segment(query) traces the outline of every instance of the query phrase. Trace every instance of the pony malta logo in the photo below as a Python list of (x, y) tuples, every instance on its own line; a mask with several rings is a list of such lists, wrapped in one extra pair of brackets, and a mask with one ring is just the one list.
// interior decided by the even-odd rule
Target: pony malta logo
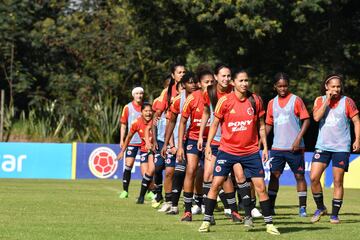
[(91, 173), (95, 176), (99, 178), (108, 178), (113, 175), (116, 171), (118, 166), (118, 162), (114, 160), (118, 157), (116, 155), (114, 151), (107, 147), (100, 147), (96, 149), (91, 152), (88, 162)]

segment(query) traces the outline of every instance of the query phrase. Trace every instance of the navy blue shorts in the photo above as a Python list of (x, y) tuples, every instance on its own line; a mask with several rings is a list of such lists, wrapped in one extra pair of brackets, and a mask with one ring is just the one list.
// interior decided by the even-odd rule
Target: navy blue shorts
[(125, 156), (126, 158), (128, 157), (135, 158), (140, 148), (140, 146), (128, 146), (126, 150)]
[(168, 154), (167, 153), (166, 159), (163, 158), (160, 153), (162, 148), (163, 148), (164, 142), (158, 140), (158, 149), (154, 159), (155, 161), (155, 166), (158, 167), (175, 167), (176, 155)]
[[(203, 168), (204, 166), (204, 153), (203, 151), (199, 151), (197, 147), (197, 140), (187, 139), (185, 142), (184, 147), (186, 155), (187, 154), (193, 154), (198, 156), (199, 160), (199, 166)], [(204, 149), (206, 143), (204, 143), (203, 146)]]
[(140, 151), (140, 164), (147, 163), (148, 163), (148, 158), (150, 155), (154, 155), (153, 152), (149, 151), (151, 152), (144, 152)]
[(212, 155), (216, 157), (218, 153), (218, 151), (219, 145), (211, 145)]
[(287, 162), (289, 166), (294, 174), (304, 174), (305, 172), (305, 166), (304, 155), (303, 151), (296, 152), (288, 151), (275, 150), (271, 150), (270, 155), (271, 153), (270, 162), (270, 171), (273, 172), (279, 172), (283, 173), (286, 164)]
[(264, 178), (265, 176), (262, 161), (260, 157), (259, 152), (249, 155), (245, 156), (240, 156), (234, 155), (224, 152), (220, 150), (217, 155), (214, 171), (214, 176), (222, 176), (227, 177), (233, 168), (233, 165), (239, 163), (241, 164), (244, 170), (245, 176), (247, 178), (260, 177)]
[(317, 149), (314, 153), (312, 160), (312, 162), (319, 162), (324, 163), (328, 166), (331, 160), (332, 160), (332, 166), (335, 167), (340, 168), (345, 170), (345, 172), (348, 172), (349, 162), (350, 153), (348, 152), (335, 152), (325, 151)]

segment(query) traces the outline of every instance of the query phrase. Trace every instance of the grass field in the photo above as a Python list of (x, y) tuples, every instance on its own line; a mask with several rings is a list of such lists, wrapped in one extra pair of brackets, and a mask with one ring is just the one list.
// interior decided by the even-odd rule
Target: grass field
[[(0, 239), (121, 239), (236, 239), (334, 239), (360, 239), (360, 190), (347, 189), (345, 193), (345, 200), (340, 216), (342, 223), (338, 225), (330, 225), (328, 216), (323, 217), (318, 224), (310, 224), (310, 218), (298, 218), (297, 213), (297, 198), (295, 189), (291, 187), (282, 187), (279, 194), (277, 214), (273, 219), (283, 235), (275, 236), (266, 234), (262, 218), (255, 221), (256, 228), (247, 233), (241, 225), (235, 225), (223, 216), (220, 212), (216, 212), (217, 225), (211, 228), (211, 233), (199, 234), (197, 230), (202, 221), (202, 216), (195, 216), (192, 223), (183, 223), (179, 221), (179, 216), (169, 216), (159, 213), (152, 209), (149, 203), (142, 205), (135, 205), (135, 199), (140, 185), (140, 181), (131, 181), (129, 199), (123, 200), (118, 199), (118, 194), (121, 188), (121, 181), (107, 180), (82, 180), (70, 181), (48, 180), (20, 180), (0, 179)], [(326, 189), (325, 194), (325, 203), (331, 210), (331, 189)], [(312, 198), (308, 198), (308, 213), (312, 213), (315, 209)]]

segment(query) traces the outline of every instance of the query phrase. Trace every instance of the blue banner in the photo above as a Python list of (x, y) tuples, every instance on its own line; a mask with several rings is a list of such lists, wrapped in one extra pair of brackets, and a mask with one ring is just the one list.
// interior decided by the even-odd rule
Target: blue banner
[[(359, 178), (360, 174), (360, 155), (358, 154), (351, 154), (349, 160), (349, 168), (347, 173), (345, 173), (344, 180), (344, 188), (360, 188), (360, 182)], [(325, 175), (325, 186), (328, 187), (333, 187), (332, 163), (330, 161), (330, 163), (326, 170)]]
[[(120, 151), (119, 144), (99, 144), (77, 143), (76, 162), (76, 179), (87, 178), (116, 179), (122, 179), (123, 171), (125, 164), (125, 160), (118, 161), (114, 161)], [(132, 179), (142, 179), (140, 168), (140, 159), (138, 154), (135, 160), (134, 165), (132, 169)]]
[(0, 143), (0, 178), (39, 178), (62, 179), (71, 179), (72, 162), (71, 159), (72, 148), (71, 144), (41, 143)]

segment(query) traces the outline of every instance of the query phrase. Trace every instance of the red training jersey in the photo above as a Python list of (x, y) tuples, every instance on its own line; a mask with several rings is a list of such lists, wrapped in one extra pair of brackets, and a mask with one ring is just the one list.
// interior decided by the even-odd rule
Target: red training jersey
[[(307, 119), (311, 117), (310, 116), (308, 112), (304, 103), (301, 98), (297, 97), (296, 97), (294, 109), (294, 114), (301, 120)], [(268, 102), (266, 117), (266, 124), (271, 125), (273, 125), (274, 120), (273, 117), (273, 105), (274, 99), (271, 99), (269, 103)], [(290, 99), (293, 94), (289, 93), (286, 97), (280, 97), (279, 95), (278, 99), (280, 107), (283, 108), (286, 106)]]
[(150, 132), (149, 135), (151, 143), (152, 141), (152, 132), (151, 128), (152, 120), (148, 122), (146, 122), (142, 116), (140, 116), (132, 123), (130, 131), (133, 134), (138, 133), (142, 141), (140, 147), (141, 147), (140, 150), (142, 152), (147, 152), (145, 140), (145, 132), (146, 128), (150, 128)]
[[(346, 116), (350, 119), (360, 112), (358, 110), (356, 106), (356, 105), (352, 99), (346, 96), (345, 107)], [(320, 96), (316, 98), (314, 105), (313, 112), (317, 110), (322, 106), (323, 102), (322, 96)], [(329, 107), (333, 109), (337, 107), (339, 103), (340, 99), (341, 98), (336, 98), (338, 99), (331, 99), (330, 102)]]
[[(129, 113), (128, 104), (123, 108), (122, 114), (120, 119), (120, 123), (125, 124), (129, 123), (128, 122)], [(133, 106), (136, 111), (141, 112), (141, 105), (138, 104), (134, 101), (131, 102)]]
[[(222, 97), (232, 92), (233, 88), (233, 86), (232, 85), (228, 85), (228, 89), (227, 87), (226, 91), (222, 92), (217, 89), (217, 98), (218, 100)], [(204, 103), (208, 106), (210, 106), (211, 102), (207, 91), (206, 90), (203, 94)]]
[[(183, 107), (182, 114), (183, 117), (187, 119), (191, 116), (191, 120), (190, 125), (187, 132), (187, 138), (194, 140), (198, 140), (199, 136), (201, 121), (202, 116), (204, 109), (203, 93), (201, 90), (197, 90), (188, 96)], [(208, 134), (209, 128), (210, 123), (208, 122), (204, 131), (203, 138), (206, 139)]]
[(256, 105), (256, 114), (254, 114), (254, 110), (250, 101), (246, 98), (241, 101), (233, 92), (227, 95), (226, 95), (219, 100), (216, 106), (214, 115), (219, 119), (222, 124), (222, 128), (221, 129), (222, 133), (219, 150), (235, 155), (242, 156), (253, 154), (259, 151), (258, 142), (259, 144), (257, 122), (259, 118), (265, 115), (261, 98), (253, 93)]
[[(168, 92), (168, 88), (164, 89), (159, 97), (159, 102), (156, 106), (154, 110), (156, 111), (160, 111), (162, 114), (168, 107), (168, 98), (167, 94)], [(178, 94), (176, 87), (176, 85), (175, 83), (172, 87), (171, 95), (170, 104), (174, 101), (174, 99)]]

